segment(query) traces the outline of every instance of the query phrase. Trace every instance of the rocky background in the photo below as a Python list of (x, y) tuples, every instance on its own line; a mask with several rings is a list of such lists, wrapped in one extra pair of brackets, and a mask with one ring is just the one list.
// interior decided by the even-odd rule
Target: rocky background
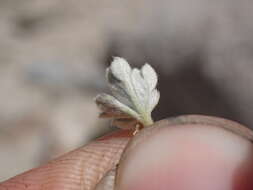
[(162, 97), (159, 105), (154, 113), (154, 119), (160, 119), (181, 114), (203, 114), (219, 116), (238, 121), (250, 127), (253, 126), (253, 119), (252, 115), (253, 103), (253, 25), (252, 19), (253, 2), (249, 0), (159, 0), (155, 1), (147, 0), (130, 0), (126, 1), (106, 0), (28, 0), (24, 1), (16, 0), (0, 0), (0, 169), (0, 182), (19, 173), (46, 162), (50, 159), (80, 146), (111, 129), (108, 121), (97, 119), (97, 110), (92, 98), (98, 93), (107, 89), (104, 78), (104, 70), (114, 56), (122, 56), (135, 66), (139, 66), (148, 61), (159, 72), (159, 87)]

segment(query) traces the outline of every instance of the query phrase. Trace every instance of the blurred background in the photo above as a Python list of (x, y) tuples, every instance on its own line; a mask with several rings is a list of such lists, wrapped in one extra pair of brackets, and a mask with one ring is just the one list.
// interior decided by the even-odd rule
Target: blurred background
[(28, 0), (24, 1), (16, 0), (0, 0), (0, 177), (0, 181), (4, 180), (26, 170), (44, 163), (53, 158), (82, 145), (112, 129), (107, 121), (97, 119), (98, 111), (93, 101), (94, 96), (98, 93), (107, 90), (104, 75), (104, 71), (114, 56), (121, 56), (127, 59), (133, 66), (139, 66), (146, 62), (150, 63), (159, 73), (159, 89), (161, 93), (160, 103), (154, 112), (155, 120), (182, 114), (202, 114), (218, 116), (238, 121), (250, 127), (253, 126), (252, 110), (253, 106), (253, 1), (247, 0), (164, 0), (130, 0), (126, 1), (106, 0)]

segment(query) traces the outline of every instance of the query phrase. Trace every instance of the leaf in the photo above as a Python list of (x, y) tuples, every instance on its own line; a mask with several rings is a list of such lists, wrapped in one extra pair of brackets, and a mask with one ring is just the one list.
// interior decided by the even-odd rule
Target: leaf
[(125, 87), (119, 79), (115, 78), (115, 77), (112, 72), (110, 68), (107, 68), (106, 71), (106, 78), (109, 85), (109, 87), (113, 95), (114, 96), (121, 102), (129, 106), (131, 106), (131, 102), (129, 100), (130, 98), (128, 94), (125, 90)]
[(95, 99), (96, 103), (103, 113), (107, 114), (108, 116), (110, 115), (113, 117), (125, 118), (130, 117), (138, 118), (138, 114), (133, 110), (127, 106), (118, 101), (117, 99), (110, 95), (106, 94), (102, 93), (104, 94), (99, 94)]
[(109, 68), (110, 69), (113, 76), (122, 81), (124, 81), (128, 80), (128, 77), (131, 71), (131, 68), (127, 61), (125, 59), (118, 57), (114, 57), (114, 59)]
[(128, 119), (130, 118), (121, 118), (117, 119), (114, 119), (112, 123), (113, 126), (118, 126), (119, 128), (126, 129), (130, 129), (134, 127), (138, 122), (138, 121), (132, 118)]
[(149, 86), (150, 90), (152, 90), (156, 87), (158, 80), (158, 79), (157, 75), (155, 71), (150, 65), (146, 63), (141, 69), (141, 73), (142, 73), (144, 79), (145, 79)]
[(113, 124), (123, 128), (129, 128), (129, 126), (133, 126), (139, 123), (145, 126), (149, 125), (153, 123), (151, 116), (152, 111), (159, 101), (160, 95), (156, 88), (157, 80), (157, 75), (153, 68), (150, 65), (146, 64), (140, 70), (136, 68), (132, 69), (126, 60), (119, 57), (115, 57), (111, 64), (106, 71), (106, 78), (113, 96), (106, 94), (101, 94), (96, 97), (95, 100), (98, 106), (102, 112), (99, 117), (101, 117), (114, 119)]
[(151, 96), (149, 100), (150, 100), (149, 105), (149, 107), (151, 111), (155, 108), (158, 103), (160, 98), (160, 94), (158, 90), (154, 89), (156, 90), (154, 90), (151, 92)]
[(135, 68), (132, 71), (131, 77), (132, 81), (132, 85), (135, 96), (134, 96), (138, 105), (135, 105), (141, 110), (145, 109), (147, 104), (149, 93), (146, 93), (150, 90), (148, 90), (148, 86), (144, 79), (142, 77), (139, 70)]

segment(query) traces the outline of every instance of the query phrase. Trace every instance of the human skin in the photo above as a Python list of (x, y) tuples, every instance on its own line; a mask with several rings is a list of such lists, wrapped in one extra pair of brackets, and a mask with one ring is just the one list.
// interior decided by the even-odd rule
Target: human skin
[(253, 159), (252, 132), (234, 122), (210, 117), (196, 116), (185, 117), (161, 121), (154, 124), (153, 126), (143, 130), (132, 138), (132, 131), (118, 131), (98, 139), (78, 149), (64, 155), (55, 160), (51, 161), (47, 164), (24, 173), (10, 179), (0, 184), (0, 189), (17, 190), (25, 189), (38, 190), (46, 189), (49, 190), (59, 189), (63, 190), (67, 189), (76, 190), (93, 190), (107, 171), (115, 167), (118, 162), (119, 162), (115, 185), (115, 190), (149, 190), (153, 189), (164, 190), (170, 189), (183, 190), (248, 190), (253, 189), (252, 178), (253, 180)]

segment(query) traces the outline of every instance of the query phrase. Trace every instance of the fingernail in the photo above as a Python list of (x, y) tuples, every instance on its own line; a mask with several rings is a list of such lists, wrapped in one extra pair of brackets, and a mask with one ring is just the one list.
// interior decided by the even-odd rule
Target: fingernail
[(143, 134), (141, 139), (135, 139), (136, 143), (129, 147), (120, 164), (118, 171), (116, 183), (116, 190), (182, 190), (246, 190), (253, 189), (252, 181), (253, 173), (253, 147), (251, 142), (240, 136), (220, 128), (211, 126), (195, 125), (183, 125), (175, 126), (165, 127), (153, 134), (147, 138)]

